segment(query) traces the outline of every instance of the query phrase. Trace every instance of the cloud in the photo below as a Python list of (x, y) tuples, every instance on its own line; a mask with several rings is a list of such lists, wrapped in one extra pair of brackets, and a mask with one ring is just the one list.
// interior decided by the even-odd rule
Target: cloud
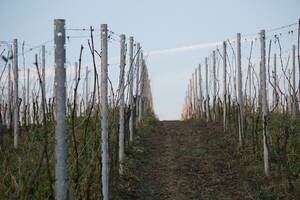
[(200, 49), (216, 47), (218, 45), (222, 44), (222, 42), (214, 42), (210, 43), (206, 43), (196, 44), (193, 45), (180, 47), (172, 48), (157, 50), (152, 51), (148, 52), (148, 55), (151, 56), (163, 55), (168, 54), (179, 53), (191, 51)]

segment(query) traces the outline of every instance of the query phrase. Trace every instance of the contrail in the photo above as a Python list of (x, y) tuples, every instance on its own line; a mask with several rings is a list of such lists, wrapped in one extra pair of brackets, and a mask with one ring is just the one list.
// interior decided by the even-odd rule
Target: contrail
[(148, 55), (151, 56), (162, 55), (167, 54), (178, 53), (191, 51), (201, 49), (215, 47), (218, 45), (222, 44), (222, 42), (213, 42), (211, 43), (204, 43), (198, 44), (187, 46), (173, 48), (157, 50), (152, 51), (148, 52)]

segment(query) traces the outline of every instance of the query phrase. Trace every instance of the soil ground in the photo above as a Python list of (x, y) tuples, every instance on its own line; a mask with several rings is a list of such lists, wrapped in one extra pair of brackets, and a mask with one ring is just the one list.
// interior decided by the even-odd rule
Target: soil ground
[(235, 152), (234, 145), (230, 144), (222, 132), (222, 127), (216, 124), (212, 124), (208, 125), (189, 121), (162, 121), (150, 132), (141, 135), (141, 143), (145, 149), (143, 156), (143, 162), (136, 168), (139, 179), (139, 199), (160, 200), (160, 199), (169, 200), (208, 199), (254, 199), (247, 188), (240, 169), (239, 164), (234, 153)]

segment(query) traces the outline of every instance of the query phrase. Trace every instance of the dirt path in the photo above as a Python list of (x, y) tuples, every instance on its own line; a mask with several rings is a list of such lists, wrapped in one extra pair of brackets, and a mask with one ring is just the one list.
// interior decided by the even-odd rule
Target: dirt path
[(139, 175), (141, 178), (141, 185), (143, 192), (144, 199), (154, 200), (165, 199), (172, 200), (203, 199), (251, 199), (244, 183), (239, 173), (238, 163), (233, 158), (233, 150), (230, 144), (226, 143), (221, 132), (221, 127), (214, 125), (214, 128), (202, 126), (194, 122), (168, 121), (164, 121), (159, 123), (155, 131), (145, 135), (142, 139), (142, 143), (146, 146), (147, 151), (144, 158), (145, 162), (139, 169)]

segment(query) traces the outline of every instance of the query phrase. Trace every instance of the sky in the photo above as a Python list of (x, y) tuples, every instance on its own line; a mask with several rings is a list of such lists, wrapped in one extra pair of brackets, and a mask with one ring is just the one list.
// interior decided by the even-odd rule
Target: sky
[[(124, 33), (128, 36), (134, 36), (135, 41), (140, 42), (146, 55), (152, 86), (155, 112), (160, 119), (179, 119), (184, 99), (187, 84), (192, 72), (204, 59), (215, 47), (215, 43), (236, 37), (236, 33), (249, 34), (257, 33), (262, 29), (268, 29), (297, 22), (299, 18), (300, 0), (294, 0), (195, 0), (187, 0), (183, 1), (177, 0), (111, 0), (105, 1), (97, 0), (0, 0), (0, 23), (1, 27), (0, 36), (0, 41), (11, 41), (14, 37), (26, 42), (26, 44), (34, 46), (53, 39), (53, 20), (57, 18), (66, 19), (66, 28), (87, 28), (91, 26), (99, 29), (101, 24), (108, 24), (109, 29), (118, 34)], [(67, 61), (73, 63), (78, 57), (80, 44), (87, 41), (84, 39), (74, 39), (70, 38), (67, 49)], [(111, 70), (117, 72), (117, 64), (113, 66), (118, 55), (118, 44), (112, 41), (109, 53), (111, 60)], [(67, 32), (68, 36), (88, 35), (87, 33)], [(46, 47), (49, 51), (54, 45), (47, 43)], [(96, 39), (96, 48), (100, 47), (100, 42)], [(49, 54), (49, 64), (53, 56)], [(114, 78), (119, 78), (115, 73)], [(89, 62), (87, 58), (84, 62)]]

